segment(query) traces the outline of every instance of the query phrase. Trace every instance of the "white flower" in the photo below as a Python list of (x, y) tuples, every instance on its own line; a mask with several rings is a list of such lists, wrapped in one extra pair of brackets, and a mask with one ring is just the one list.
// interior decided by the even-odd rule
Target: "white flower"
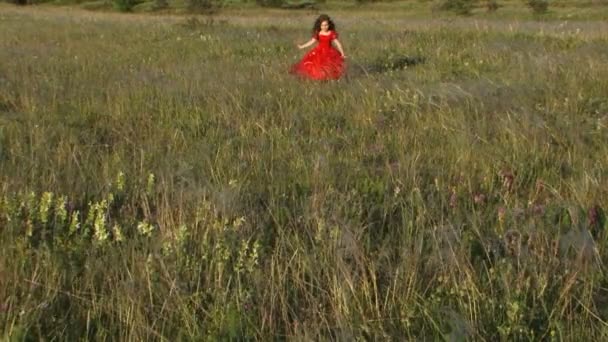
[(152, 231), (154, 230), (154, 226), (146, 222), (141, 222), (137, 225), (137, 229), (141, 236), (147, 236), (151, 235)]

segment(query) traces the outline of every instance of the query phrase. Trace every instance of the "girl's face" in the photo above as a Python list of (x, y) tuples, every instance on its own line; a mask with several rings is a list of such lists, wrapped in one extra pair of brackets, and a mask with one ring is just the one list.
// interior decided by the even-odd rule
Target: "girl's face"
[(329, 22), (326, 20), (321, 23), (320, 28), (322, 32), (327, 32), (329, 29)]

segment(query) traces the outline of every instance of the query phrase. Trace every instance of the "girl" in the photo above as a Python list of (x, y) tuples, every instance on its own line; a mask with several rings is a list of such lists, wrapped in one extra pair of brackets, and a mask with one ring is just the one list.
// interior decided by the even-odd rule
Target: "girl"
[(292, 66), (290, 72), (301, 77), (316, 80), (322, 80), (339, 79), (344, 73), (344, 61), (345, 55), (341, 44), (338, 40), (338, 34), (335, 30), (335, 25), (328, 15), (322, 14), (316, 20), (313, 27), (313, 37), (306, 43), (298, 46), (299, 49), (304, 49), (318, 42), (319, 44), (305, 55), (300, 62)]

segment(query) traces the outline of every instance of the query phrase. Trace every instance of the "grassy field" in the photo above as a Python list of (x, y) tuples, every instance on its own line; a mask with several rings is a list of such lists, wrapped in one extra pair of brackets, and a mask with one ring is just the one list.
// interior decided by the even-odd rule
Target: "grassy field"
[[(303, 54), (294, 47), (307, 39), (316, 13), (253, 9), (253, 13), (230, 10), (211, 17), (167, 16), (89, 12), (71, 7), (15, 7), (0, 3), (0, 337), (9, 341), (36, 340), (378, 340), (595, 341), (608, 339), (608, 276), (606, 268), (608, 187), (608, 24), (604, 21), (570, 21), (476, 15), (466, 18), (445, 15), (423, 19), (383, 10), (385, 4), (332, 12), (348, 57), (349, 76), (334, 83), (299, 82), (286, 72)], [(405, 56), (422, 63), (396, 69), (394, 61)]]

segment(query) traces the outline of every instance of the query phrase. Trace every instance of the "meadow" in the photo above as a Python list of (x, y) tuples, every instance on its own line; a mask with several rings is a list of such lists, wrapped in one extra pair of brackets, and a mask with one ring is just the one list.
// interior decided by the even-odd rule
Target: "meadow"
[[(608, 23), (593, 18), (607, 8), (602, 5), (582, 9), (590, 17), (566, 20), (568, 6), (556, 9), (545, 19), (532, 17), (523, 6), (465, 17), (423, 11), (419, 1), (415, 13), (400, 12), (383, 3), (343, 9), (328, 2), (348, 58), (349, 74), (338, 82), (301, 82), (286, 72), (303, 54), (294, 46), (308, 39), (316, 10), (228, 9), (212, 16), (129, 14), (85, 11), (74, 6), (17, 7), (0, 3), (0, 338), (11, 341), (50, 340), (297, 340), (596, 341), (608, 339), (608, 276), (607, 271), (608, 221)], [(402, 67), (394, 62), (405, 56), (419, 62)]]

